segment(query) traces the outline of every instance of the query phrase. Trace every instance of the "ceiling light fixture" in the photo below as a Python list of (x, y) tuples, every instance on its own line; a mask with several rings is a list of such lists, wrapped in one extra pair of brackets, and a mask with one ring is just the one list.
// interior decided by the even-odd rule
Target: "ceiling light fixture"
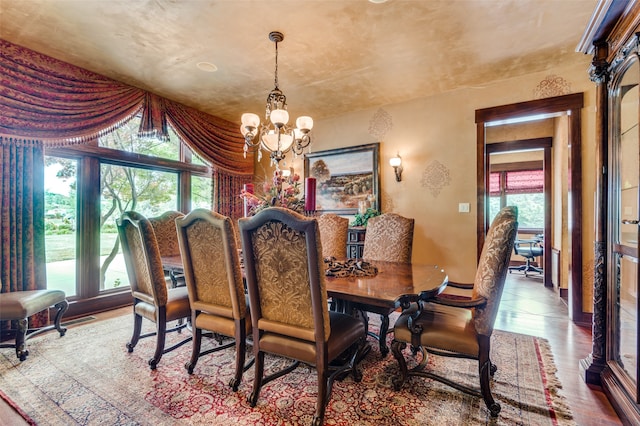
[[(302, 154), (304, 149), (310, 145), (311, 141), (310, 132), (313, 126), (313, 119), (308, 116), (297, 117), (296, 128), (292, 129), (287, 125), (289, 118), (286, 103), (286, 97), (278, 87), (278, 43), (285, 39), (281, 32), (270, 32), (269, 39), (275, 43), (275, 70), (274, 89), (268, 94), (266, 106), (265, 122), (261, 124), (257, 114), (249, 113), (244, 113), (241, 118), (242, 124), (240, 130), (245, 139), (244, 157), (249, 150), (258, 152), (258, 162), (262, 157), (262, 149), (270, 153), (271, 163), (279, 171), (279, 163), (290, 150), (296, 155)], [(259, 127), (259, 136), (257, 141), (253, 141), (258, 134)]]

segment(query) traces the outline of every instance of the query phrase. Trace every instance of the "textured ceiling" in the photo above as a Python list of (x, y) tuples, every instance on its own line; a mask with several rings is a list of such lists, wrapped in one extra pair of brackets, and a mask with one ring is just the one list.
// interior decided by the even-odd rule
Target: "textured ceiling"
[[(598, 0), (392, 0), (378, 5), (365, 0), (223, 0), (0, 0), (0, 38), (147, 90), (237, 123), (242, 112), (251, 111), (263, 115), (266, 97), (274, 82), (274, 44), (267, 38), (270, 31), (281, 31), (286, 38), (279, 45), (279, 86), (286, 95), (291, 116), (304, 115), (323, 118), (350, 111), (419, 98), (462, 87), (481, 87), (489, 82), (552, 69), (563, 63), (585, 63), (584, 54), (574, 52)], [(219, 70), (213, 73), (200, 70), (196, 64), (204, 61), (215, 64)]]

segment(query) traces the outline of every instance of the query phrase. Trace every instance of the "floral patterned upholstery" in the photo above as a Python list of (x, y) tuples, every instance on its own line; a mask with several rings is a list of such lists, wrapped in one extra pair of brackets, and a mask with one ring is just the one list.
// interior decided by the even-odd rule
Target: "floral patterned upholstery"
[[(124, 213), (117, 223), (119, 236), (121, 243), (131, 289), (134, 301), (134, 328), (133, 335), (127, 347), (131, 353), (141, 337), (142, 318), (155, 322), (157, 330), (156, 349), (154, 356), (149, 361), (150, 368), (155, 369), (165, 351), (164, 349), (166, 332), (184, 328), (185, 324), (167, 331), (165, 323), (189, 317), (191, 312), (186, 287), (167, 289), (159, 248), (152, 225), (149, 220), (137, 212), (130, 211)], [(189, 337), (166, 351), (171, 350), (189, 341)]]
[(473, 315), (474, 326), (477, 333), (488, 336), (492, 334), (494, 324), (502, 294), (512, 250), (517, 232), (517, 209), (513, 207), (504, 207), (495, 218), (487, 234), (476, 272), (472, 294), (472, 299), (483, 297), (488, 301), (485, 305), (475, 308)]
[[(259, 286), (261, 315), (265, 320), (308, 329), (311, 337), (314, 329), (314, 319), (310, 285), (300, 285), (309, 282), (309, 271), (307, 265), (308, 256), (305, 233), (291, 228), (285, 223), (277, 221), (269, 221), (253, 231), (251, 237), (255, 261), (258, 287)], [(328, 339), (330, 331), (328, 312), (323, 312), (323, 339)], [(320, 293), (322, 300), (327, 301), (326, 283), (324, 278), (324, 274), (320, 274)], [(317, 238), (317, 251), (321, 252), (320, 239)], [(323, 265), (321, 257), (319, 265)]]
[(414, 225), (414, 219), (406, 218), (394, 213), (387, 213), (369, 219), (367, 225), (363, 253), (363, 258), (367, 260), (375, 260), (408, 263), (411, 263)]
[[(352, 371), (355, 380), (360, 380), (361, 376), (355, 365), (366, 338), (364, 322), (348, 314), (328, 310), (323, 258), (318, 223), (315, 218), (308, 218), (288, 209), (277, 207), (268, 207), (250, 218), (242, 218), (238, 220), (245, 262), (245, 274), (250, 301), (255, 369), (253, 390), (249, 399), (251, 406), (256, 406), (262, 385), (291, 371), (301, 362), (315, 366), (318, 374), (318, 392), (313, 425), (323, 425), (325, 408), (331, 393), (331, 387), (336, 376)], [(280, 371), (264, 376), (264, 353), (276, 354), (295, 360), (293, 364)], [(337, 360), (340, 355), (345, 355), (346, 362)]]
[(399, 390), (409, 376), (419, 376), (441, 381), (473, 395), (478, 395), (478, 390), (459, 384), (452, 385), (450, 381), (430, 371), (428, 367), (408, 369), (402, 352), (408, 343), (415, 348), (420, 347), (430, 353), (443, 356), (450, 356), (477, 360), (480, 383), (480, 392), (491, 415), (496, 418), (501, 408), (492, 397), (490, 386), (490, 378), (498, 368), (490, 360), (491, 336), (502, 293), (510, 258), (517, 232), (517, 207), (510, 206), (502, 209), (493, 221), (486, 237), (478, 265), (474, 283), (470, 298), (454, 299), (447, 297), (437, 297), (428, 303), (422, 302), (403, 312), (397, 320), (394, 329), (394, 339), (392, 343), (392, 351), (399, 364), (399, 377), (394, 380), (394, 387)]
[(332, 213), (321, 214), (317, 219), (322, 243), (322, 254), (324, 258), (331, 257), (338, 259), (342, 259), (347, 257), (347, 244), (349, 221), (348, 219)]
[(161, 257), (175, 256), (180, 255), (180, 250), (177, 237), (175, 219), (183, 217), (185, 215), (178, 211), (168, 211), (159, 216), (148, 218), (148, 220), (154, 230)]
[[(248, 301), (245, 294), (236, 242), (235, 232), (231, 219), (206, 209), (195, 209), (185, 216), (176, 220), (178, 240), (184, 265), (184, 274), (192, 311), (192, 323), (194, 331), (191, 360), (185, 366), (191, 375), (201, 354), (202, 331), (206, 330), (234, 338), (236, 350), (236, 375), (230, 384), (236, 391), (239, 386), (244, 368), (246, 345), (246, 335), (250, 328)], [(231, 343), (214, 348), (218, 350), (229, 348)]]

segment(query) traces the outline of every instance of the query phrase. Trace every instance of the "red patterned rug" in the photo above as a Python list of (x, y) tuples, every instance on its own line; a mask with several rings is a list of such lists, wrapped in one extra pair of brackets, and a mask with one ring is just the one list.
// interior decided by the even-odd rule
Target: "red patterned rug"
[[(183, 368), (190, 355), (190, 344), (164, 355), (156, 371), (149, 370), (147, 362), (153, 351), (153, 338), (143, 339), (130, 355), (125, 347), (132, 329), (132, 315), (87, 323), (71, 327), (62, 339), (54, 332), (29, 340), (29, 360), (20, 363), (11, 349), (0, 351), (0, 388), (14, 404), (38, 425), (201, 425), (307, 425), (311, 423), (316, 399), (316, 370), (303, 367), (263, 387), (257, 406), (253, 408), (246, 402), (252, 386), (253, 369), (248, 370), (238, 391), (234, 392), (227, 384), (233, 374), (233, 349), (211, 354), (199, 360), (192, 376)], [(428, 379), (412, 378), (401, 391), (395, 392), (390, 382), (398, 370), (392, 355), (382, 359), (373, 339), (372, 350), (362, 362), (363, 380), (357, 384), (351, 377), (335, 383), (325, 418), (325, 424), (357, 426), (370, 425), (574, 425), (569, 407), (558, 391), (560, 387), (547, 342), (536, 337), (496, 331), (492, 341), (492, 360), (499, 366), (491, 386), (494, 396), (503, 408), (497, 419), (491, 419), (483, 401)], [(427, 367), (462, 383), (477, 385), (477, 362), (431, 356)], [(266, 368), (275, 368), (286, 361), (275, 357), (267, 357)], [(180, 338), (174, 333), (171, 339)]]

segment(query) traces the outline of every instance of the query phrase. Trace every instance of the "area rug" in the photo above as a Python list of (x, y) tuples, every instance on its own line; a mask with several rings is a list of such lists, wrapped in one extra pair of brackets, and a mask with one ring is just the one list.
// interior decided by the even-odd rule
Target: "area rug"
[[(237, 393), (227, 385), (233, 374), (233, 349), (226, 350), (201, 358), (190, 376), (183, 366), (190, 356), (190, 344), (164, 355), (156, 371), (149, 370), (147, 362), (153, 352), (154, 338), (142, 339), (132, 354), (124, 348), (132, 329), (132, 315), (71, 326), (63, 338), (54, 332), (29, 340), (29, 358), (21, 364), (10, 349), (0, 351), (0, 388), (9, 400), (38, 425), (269, 425), (309, 425), (315, 409), (317, 383), (315, 370), (306, 366), (263, 387), (257, 406), (252, 408), (247, 401), (252, 385), (253, 369), (247, 370)], [(491, 418), (482, 400), (462, 393), (437, 382), (422, 378), (411, 378), (401, 391), (394, 391), (391, 381), (397, 373), (397, 364), (392, 355), (381, 358), (376, 341), (370, 340), (372, 349), (362, 362), (363, 380), (358, 383), (350, 377), (335, 383), (325, 418), (325, 424), (357, 426), (372, 425), (574, 425), (571, 412), (564, 398), (558, 393), (560, 386), (547, 342), (531, 336), (495, 331), (492, 341), (492, 359), (498, 366), (492, 385), (492, 392), (502, 408), (498, 418)], [(427, 367), (455, 380), (478, 387), (477, 362), (431, 356)], [(284, 363), (284, 359), (266, 356), (266, 368), (276, 368)], [(205, 339), (207, 345), (217, 345), (213, 339)], [(169, 339), (176, 340), (181, 337), (174, 332)]]

